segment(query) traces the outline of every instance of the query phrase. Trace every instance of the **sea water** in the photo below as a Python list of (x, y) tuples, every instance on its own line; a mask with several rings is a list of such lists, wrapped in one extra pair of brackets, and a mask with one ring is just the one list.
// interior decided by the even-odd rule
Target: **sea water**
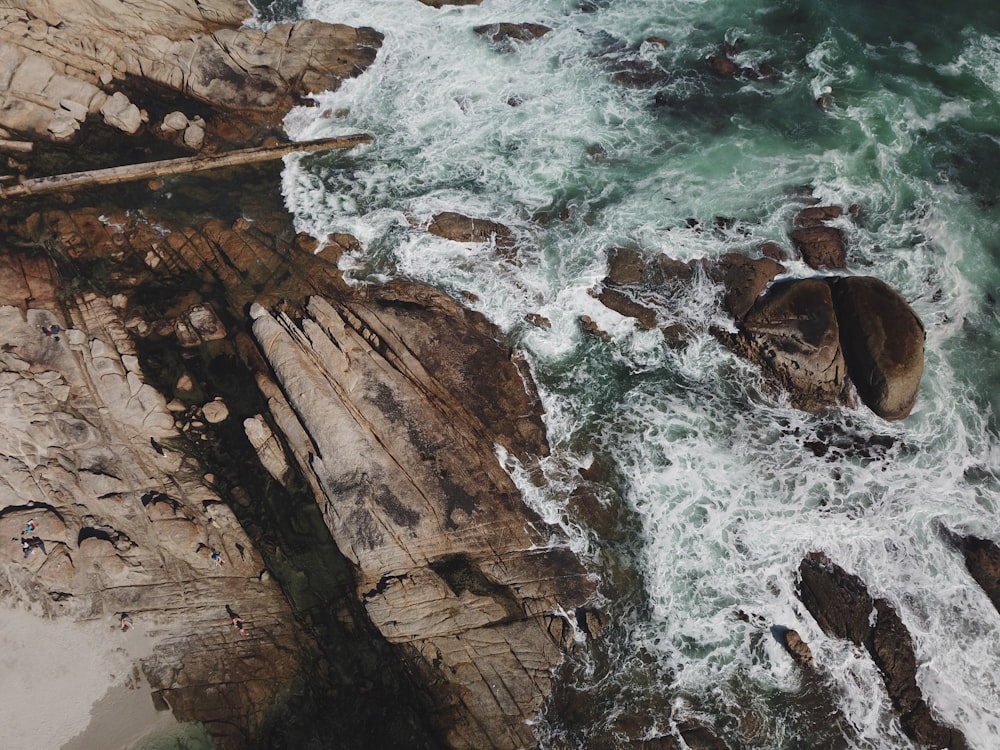
[[(611, 623), (602, 659), (583, 660), (571, 677), (577, 694), (597, 696), (584, 712), (549, 707), (537, 728), (542, 747), (614, 746), (627, 715), (646, 737), (674, 735), (688, 718), (709, 726), (732, 747), (909, 748), (867, 652), (824, 635), (796, 596), (796, 570), (805, 553), (821, 551), (891, 603), (913, 636), (920, 689), (940, 720), (961, 729), (975, 748), (1000, 747), (1000, 618), (947, 541), (945, 530), (997, 539), (1000, 370), (996, 300), (1000, 266), (1000, 7), (992, 0), (965, 3), (839, 0), (485, 0), (481, 6), (429, 8), (414, 0), (306, 0), (269, 6), (265, 24), (288, 16), (374, 27), (386, 37), (370, 70), (290, 114), (286, 126), (296, 139), (369, 132), (375, 143), (352, 154), (287, 159), (282, 189), (299, 228), (321, 238), (334, 231), (351, 232), (364, 248), (343, 263), (356, 284), (403, 276), (455, 294), (496, 323), (528, 357), (544, 401), (552, 450), (541, 485), (509, 463), (533, 507), (566, 530), (574, 547), (602, 577)], [(863, 408), (806, 415), (763, 387), (758, 372), (701, 332), (682, 350), (601, 305), (590, 293), (606, 272), (607, 248), (623, 245), (684, 260), (750, 251), (763, 240), (786, 246), (793, 216), (811, 201), (861, 208), (858, 220), (836, 220), (847, 236), (849, 273), (881, 277), (908, 300), (926, 325), (926, 367), (912, 416), (889, 424)], [(517, 257), (434, 237), (424, 227), (441, 210), (501, 221), (518, 235)], [(569, 499), (580, 469), (595, 461), (612, 468), (601, 502), (627, 511), (617, 536), (597, 531)], [(661, 311), (661, 323), (726, 326), (715, 287), (705, 281)], [(732, 44), (739, 65), (771, 64), (781, 73), (776, 80), (724, 80), (710, 74), (705, 58)], [(552, 30), (531, 42), (494, 44), (472, 27), (496, 22), (539, 22)], [(814, 652), (817, 676), (803, 674), (770, 634), (782, 627), (796, 629)], [(583, 332), (578, 320), (586, 314), (612, 337), (608, 343)], [(648, 74), (634, 85), (618, 80), (623, 69)], [(791, 261), (788, 276), (814, 275), (801, 262)], [(548, 318), (551, 329), (526, 323), (529, 312)], [(823, 455), (809, 448), (815, 441), (834, 445)]]

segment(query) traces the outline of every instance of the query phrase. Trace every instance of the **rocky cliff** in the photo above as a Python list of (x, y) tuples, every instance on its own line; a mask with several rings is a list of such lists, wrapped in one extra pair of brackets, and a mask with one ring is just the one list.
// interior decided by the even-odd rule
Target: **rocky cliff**
[[(599, 632), (595, 583), (555, 532), (525, 506), (497, 452), (530, 465), (547, 447), (538, 399), (525, 366), (487, 321), (433, 290), (405, 283), (358, 290), (342, 283), (335, 258), (354, 238), (328, 237), (320, 254), (311, 238), (296, 237), (277, 199), (277, 170), (248, 168), (222, 177), (174, 178), (166, 201), (160, 183), (46, 199), (8, 200), (0, 209), (6, 244), (0, 277), (2, 453), (7, 496), (0, 505), (0, 522), (12, 540), (0, 568), (3, 601), (56, 617), (129, 625), (155, 645), (138, 663), (159, 703), (181, 719), (203, 721), (222, 747), (283, 746), (302, 736), (280, 726), (282, 706), (308, 692), (321, 711), (350, 706), (343, 719), (323, 717), (363, 746), (388, 745), (519, 748), (534, 744), (531, 723), (549, 695), (561, 654)], [(5, 181), (60, 171), (246, 145), (271, 134), (290, 104), (362, 71), (374, 59), (381, 37), (371, 30), (307, 22), (257, 29), (240, 25), (251, 9), (239, 0), (64, 3), (0, 2), (0, 146), (11, 153)], [(326, 528), (314, 547), (337, 546), (318, 570), (293, 567), (300, 542), (307, 512), (296, 499), (307, 498)]]
[[(311, 645), (296, 623), (280, 590), (265, 572), (264, 561), (193, 455), (188, 454), (164, 397), (147, 383), (120, 314), (107, 299), (86, 293), (65, 308), (58, 300), (58, 281), (47, 258), (4, 253), (0, 274), (0, 323), (4, 343), (0, 361), (0, 449), (4, 495), (0, 517), (6, 548), (0, 568), (4, 606), (20, 606), (51, 616), (119, 623), (124, 613), (156, 646), (141, 666), (159, 701), (181, 717), (204, 721), (223, 747), (244, 746)], [(225, 605), (244, 617), (246, 636), (232, 627)]]

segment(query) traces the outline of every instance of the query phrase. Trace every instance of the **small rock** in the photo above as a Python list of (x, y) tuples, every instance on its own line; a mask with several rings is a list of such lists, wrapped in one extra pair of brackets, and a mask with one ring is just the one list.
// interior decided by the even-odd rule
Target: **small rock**
[(190, 325), (200, 339), (206, 341), (226, 338), (226, 327), (218, 317), (210, 304), (200, 303), (189, 308), (187, 316)]
[(791, 233), (790, 237), (806, 264), (815, 269), (826, 268), (846, 268), (846, 252), (843, 233), (839, 228), (822, 225), (817, 225), (797, 229)]
[(434, 216), (428, 227), (430, 233), (447, 239), (459, 242), (495, 242), (497, 247), (510, 248), (514, 246), (514, 239), (512, 231), (504, 225), (490, 220), (473, 218), (454, 212), (443, 212)]
[(74, 118), (65, 114), (60, 114), (55, 115), (49, 123), (47, 129), (54, 139), (59, 140), (66, 140), (72, 137), (80, 128), (79, 122)]
[(130, 101), (126, 95), (120, 92), (115, 92), (102, 106), (100, 110), (106, 124), (129, 134), (137, 133), (142, 124), (142, 116), (139, 108)]
[(178, 111), (174, 111), (164, 117), (161, 127), (162, 130), (170, 132), (179, 132), (185, 130), (190, 123), (186, 115), (182, 112)]
[(205, 404), (202, 409), (203, 416), (208, 423), (213, 424), (217, 424), (226, 420), (229, 415), (229, 410), (225, 402), (218, 398)]
[(788, 629), (783, 632), (781, 641), (783, 645), (798, 663), (809, 668), (813, 666), (813, 656), (810, 648), (806, 642), (802, 640), (799, 634), (794, 629)]
[(205, 136), (205, 132), (204, 128), (196, 124), (191, 124), (185, 129), (183, 137), (183, 141), (185, 145), (193, 149), (197, 150), (201, 148), (204, 142)]
[(191, 393), (194, 389), (194, 383), (192, 378), (189, 373), (185, 373), (180, 376), (175, 384), (174, 390), (183, 393)]
[(85, 121), (88, 114), (88, 108), (84, 105), (71, 99), (62, 99), (59, 103), (60, 109), (66, 112), (77, 121), (81, 122)]
[(474, 33), (490, 38), (493, 42), (530, 41), (539, 38), (551, 31), (550, 27), (535, 23), (494, 23), (473, 27)]
[(590, 316), (582, 315), (579, 319), (580, 324), (585, 331), (602, 339), (609, 342), (613, 339), (610, 334), (602, 330), (594, 320)]

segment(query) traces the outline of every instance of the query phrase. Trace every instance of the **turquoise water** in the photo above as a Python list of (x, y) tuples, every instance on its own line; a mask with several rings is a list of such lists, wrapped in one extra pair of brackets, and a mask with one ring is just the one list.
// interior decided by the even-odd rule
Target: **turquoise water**
[[(575, 548), (602, 577), (614, 626), (592, 661), (578, 663), (570, 676), (578, 693), (594, 697), (586, 711), (567, 711), (554, 702), (538, 727), (542, 747), (612, 746), (628, 715), (647, 737), (674, 735), (689, 717), (712, 727), (731, 747), (907, 748), (867, 654), (824, 636), (795, 596), (795, 571), (804, 553), (821, 550), (894, 605), (914, 637), (921, 690), (940, 719), (963, 729), (974, 748), (1000, 747), (1000, 618), (941, 536), (942, 527), (997, 539), (997, 418), (1000, 401), (996, 302), (1000, 277), (1000, 8), (994, 3), (651, 1), (592, 2), (485, 0), (482, 6), (435, 9), (397, 0), (303, 0), (277, 12), (377, 28), (386, 38), (369, 72), (288, 116), (287, 127), (297, 139), (365, 131), (376, 143), (349, 156), (289, 158), (282, 188), (299, 227), (321, 238), (333, 230), (355, 233), (365, 250), (345, 263), (358, 284), (396, 276), (418, 279), (470, 300), (526, 351), (543, 394), (553, 450), (542, 489), (522, 482), (531, 504), (565, 528)], [(927, 328), (926, 368), (916, 409), (906, 421), (887, 424), (865, 410), (806, 415), (761, 390), (757, 373), (705, 335), (680, 352), (602, 306), (588, 293), (604, 275), (606, 248), (627, 245), (685, 260), (786, 240), (792, 218), (810, 193), (824, 202), (862, 207), (859, 221), (840, 220), (849, 242), (849, 272), (882, 277), (912, 303)], [(422, 230), (443, 209), (499, 220), (520, 237), (517, 259), (436, 238)], [(628, 512), (614, 534), (582, 515), (570, 498), (580, 466), (610, 466), (601, 499)], [(726, 41), (736, 46), (740, 65), (770, 63), (782, 73), (778, 80), (732, 81), (712, 77), (704, 61)], [(663, 322), (722, 323), (714, 288), (706, 285), (661, 311)], [(500, 47), (473, 33), (472, 26), (501, 21), (543, 23), (553, 30), (531, 43)], [(815, 653), (819, 675), (805, 677), (770, 635), (772, 625), (797, 629)], [(805, 443), (831, 433), (874, 447), (815, 456)], [(581, 332), (578, 317), (588, 315), (613, 336), (608, 344)], [(624, 70), (641, 71), (643, 86), (623, 86), (614, 76)], [(551, 330), (527, 325), (527, 312), (548, 317)], [(802, 263), (791, 262), (789, 276), (811, 275)]]

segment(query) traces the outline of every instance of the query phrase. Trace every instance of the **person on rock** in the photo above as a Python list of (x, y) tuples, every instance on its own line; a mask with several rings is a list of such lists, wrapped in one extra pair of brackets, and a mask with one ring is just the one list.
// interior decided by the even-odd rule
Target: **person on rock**
[(22, 535), (21, 540), (21, 544), (25, 559), (27, 559), (30, 555), (33, 550), (33, 547)]
[(248, 634), (243, 621), (240, 616), (231, 609), (230, 605), (226, 604), (226, 610), (231, 619), (232, 625), (237, 628), (241, 635), (248, 636)]
[(35, 531), (36, 528), (34, 518), (27, 520), (25, 527), (25, 534), (30, 534)]
[(126, 612), (122, 612), (120, 616), (120, 628), (122, 632), (127, 632), (132, 626), (132, 621), (130, 615)]
[(221, 567), (223, 565), (223, 561), (221, 552), (213, 549), (211, 554), (211, 558), (217, 565)]

